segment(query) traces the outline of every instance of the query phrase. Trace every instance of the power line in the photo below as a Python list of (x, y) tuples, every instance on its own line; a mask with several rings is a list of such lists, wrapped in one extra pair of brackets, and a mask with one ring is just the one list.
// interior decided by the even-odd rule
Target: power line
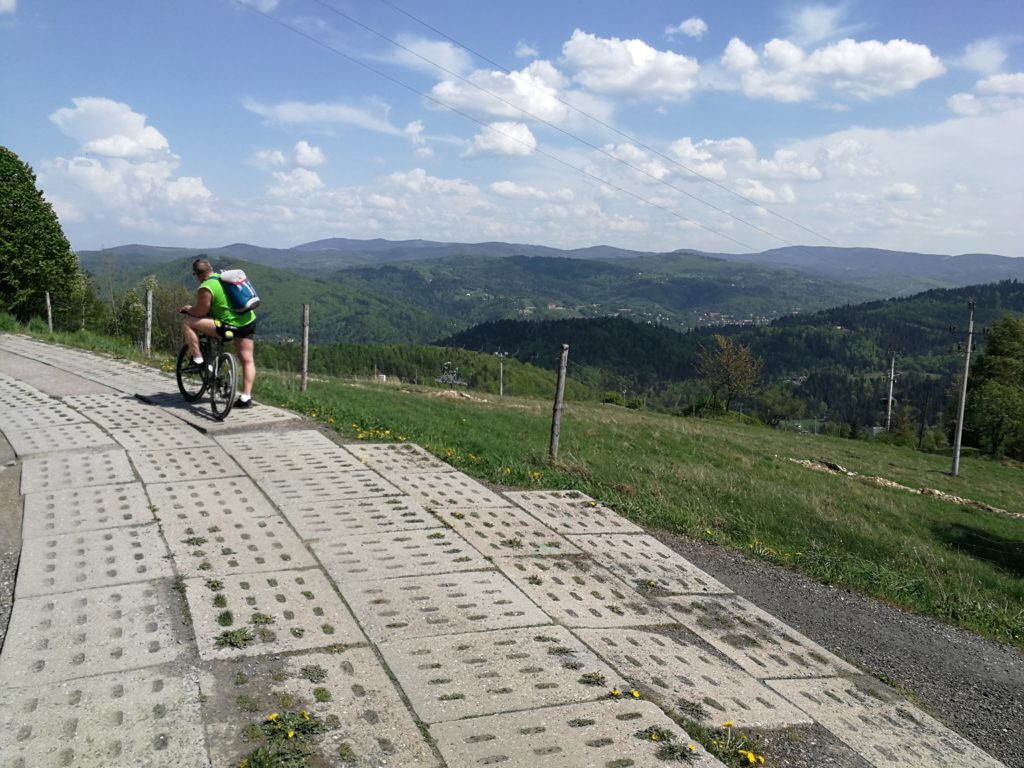
[[(833, 245), (840, 246), (838, 242), (763, 205), (726, 185), (706, 176), (673, 158), (646, 144), (630, 134), (573, 105), (556, 94), (549, 94), (541, 91), (568, 108), (646, 150), (701, 179), (746, 202)], [(409, 12), (389, 0), (378, 0), (393, 9), (491, 65), (518, 82), (537, 90), (541, 90), (536, 84), (520, 77), (514, 72)], [(791, 245), (793, 244), (769, 232), (768, 234)], [(319, 0), (314, 0), (320, 4), (325, 5)], [(763, 232), (759, 227), (753, 227)], [(742, 222), (751, 226), (748, 222)]]
[[(509, 107), (617, 162), (675, 191), (765, 235), (791, 246), (795, 244), (772, 232), (748, 221), (643, 169), (591, 142), (541, 117), (489, 90), (458, 73), (453, 71), (369, 26), (348, 14), (333, 7), (322, 0), (313, 0), (315, 3), (398, 48), (504, 104)], [(572, 109), (587, 115), (553, 94), (549, 94), (532, 83), (528, 83), (532, 87)], [(525, 83), (529, 82), (512, 75), (517, 81)], [(654, 150), (649, 150), (662, 157), (673, 161)], [(648, 147), (637, 142), (638, 146)], [(465, 49), (476, 55), (474, 51)], [(676, 163), (680, 167), (686, 167)]]
[(485, 122), (366, 63), (282, 20), (251, 5), (235, 0), (242, 7), (269, 20), (282, 27), (372, 73), (473, 122), (486, 129), (494, 132), (601, 184), (631, 197), (643, 203), (696, 226), (710, 233), (734, 243), (752, 252), (756, 250), (753, 246), (704, 224), (601, 177), (547, 151), (539, 148), (513, 135), (500, 130)]

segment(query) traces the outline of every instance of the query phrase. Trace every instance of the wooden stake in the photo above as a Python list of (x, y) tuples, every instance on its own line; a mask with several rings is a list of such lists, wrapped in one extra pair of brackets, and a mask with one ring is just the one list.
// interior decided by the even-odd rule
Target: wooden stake
[(309, 344), (309, 304), (303, 304), (302, 321), (302, 351), (301, 374), (301, 391), (306, 392), (308, 385), (308, 366)]
[(569, 345), (564, 343), (562, 346), (553, 412), (550, 444), (549, 449), (549, 459), (557, 458), (559, 446), (561, 413), (562, 412)]

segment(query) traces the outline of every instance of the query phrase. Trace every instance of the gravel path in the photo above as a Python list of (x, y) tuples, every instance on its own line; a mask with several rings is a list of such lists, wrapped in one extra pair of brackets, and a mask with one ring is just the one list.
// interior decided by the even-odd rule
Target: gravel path
[(739, 553), (704, 543), (660, 534), (660, 539), (699, 567), (762, 608), (866, 672), (892, 685), (924, 710), (1005, 763), (1008, 768), (1024, 768), (1024, 758), (1017, 740), (1024, 731), (1024, 656), (1016, 650), (927, 618), (915, 616), (877, 601), (837, 588), (821, 585), (800, 574), (760, 561), (749, 560)]

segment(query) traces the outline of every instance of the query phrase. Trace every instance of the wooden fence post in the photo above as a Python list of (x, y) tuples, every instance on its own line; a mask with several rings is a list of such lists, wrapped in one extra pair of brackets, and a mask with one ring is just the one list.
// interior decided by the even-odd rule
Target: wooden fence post
[(564, 343), (562, 346), (553, 412), (550, 444), (549, 449), (549, 459), (556, 459), (558, 454), (560, 434), (560, 425), (563, 402), (569, 345)]
[(302, 351), (301, 374), (301, 391), (306, 392), (308, 385), (308, 366), (309, 344), (309, 304), (303, 304), (302, 319)]
[(152, 332), (153, 310), (153, 288), (146, 288), (146, 303), (145, 326), (143, 352), (147, 357), (151, 357), (152, 345)]
[(49, 332), (52, 333), (53, 331), (53, 319), (52, 312), (51, 299), (49, 291), (46, 291), (45, 293), (47, 316), (47, 321)]

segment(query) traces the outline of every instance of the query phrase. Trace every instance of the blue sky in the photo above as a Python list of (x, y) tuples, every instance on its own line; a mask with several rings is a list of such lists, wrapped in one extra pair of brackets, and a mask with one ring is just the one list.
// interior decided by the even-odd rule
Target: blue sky
[(941, 253), (989, 252), (1024, 257), (1024, 5), (1017, 0), (810, 3), (733, 1), (520, 0), (514, 4), (468, 0), (92, 0), (0, 0), (0, 141), (32, 166), (75, 249), (90, 249), (130, 243), (210, 247), (241, 241), (280, 248), (327, 237), (531, 242), (565, 248), (604, 244), (643, 250), (759, 251), (788, 244), (863, 246)]

